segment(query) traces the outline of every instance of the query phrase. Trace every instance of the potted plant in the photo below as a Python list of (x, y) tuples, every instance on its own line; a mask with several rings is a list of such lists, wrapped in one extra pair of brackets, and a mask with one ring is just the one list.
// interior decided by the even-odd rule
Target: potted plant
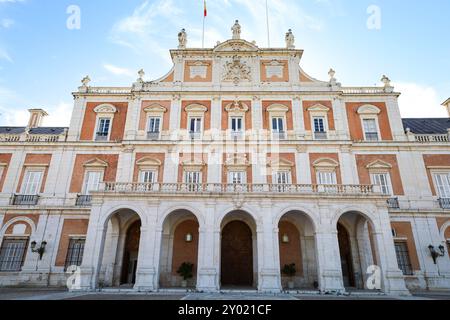
[(179, 268), (177, 272), (183, 279), (182, 283), (182, 287), (185, 288), (187, 287), (187, 280), (193, 278), (193, 270), (194, 266), (193, 264), (188, 262), (184, 262)]
[(295, 285), (294, 281), (294, 277), (296, 273), (296, 268), (294, 263), (290, 264), (286, 264), (283, 269), (282, 272), (285, 276), (289, 277), (288, 286), (289, 289), (293, 289)]

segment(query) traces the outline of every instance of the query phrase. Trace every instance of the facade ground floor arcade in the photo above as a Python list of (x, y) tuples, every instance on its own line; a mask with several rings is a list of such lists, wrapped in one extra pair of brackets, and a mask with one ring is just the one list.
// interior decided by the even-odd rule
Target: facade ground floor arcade
[[(247, 289), (263, 292), (278, 292), (289, 287), (298, 290), (319, 290), (323, 292), (342, 292), (353, 289), (366, 289), (372, 275), (369, 266), (379, 266), (380, 291), (390, 294), (408, 294), (403, 275), (398, 266), (391, 227), (385, 199), (367, 197), (353, 198), (341, 197), (314, 199), (303, 198), (295, 199), (252, 197), (244, 199), (205, 196), (189, 197), (153, 198), (125, 195), (117, 197), (103, 194), (94, 197), (87, 234), (79, 290), (94, 290), (99, 288), (127, 286), (138, 291), (154, 291), (173, 288), (180, 288), (184, 285), (193, 290), (208, 292)], [(193, 264), (193, 277), (183, 284), (183, 279), (177, 272), (183, 263)], [(295, 265), (295, 274), (287, 274), (282, 271), (289, 265)]]

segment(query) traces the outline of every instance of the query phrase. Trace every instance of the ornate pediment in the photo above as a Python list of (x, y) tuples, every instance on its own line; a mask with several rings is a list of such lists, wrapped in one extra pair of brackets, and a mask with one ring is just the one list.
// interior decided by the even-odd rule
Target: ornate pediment
[(245, 154), (241, 155), (232, 155), (228, 156), (225, 162), (225, 165), (228, 167), (240, 167), (245, 168), (250, 165), (249, 160), (248, 162), (247, 155)]
[(235, 102), (228, 104), (225, 108), (226, 111), (230, 113), (244, 113), (248, 112), (249, 108), (246, 104), (240, 101), (235, 101)]
[(85, 163), (84, 164), (85, 167), (98, 167), (103, 168), (108, 167), (108, 163), (104, 161), (97, 158), (90, 160)]
[(110, 104), (103, 104), (96, 107), (94, 110), (95, 113), (108, 114), (113, 114), (117, 112), (117, 108)]
[(148, 157), (144, 157), (136, 162), (137, 165), (143, 167), (141, 166), (150, 167), (157, 167), (161, 166), (161, 161), (157, 159), (155, 159)]
[(320, 158), (313, 163), (314, 168), (337, 168), (339, 165), (339, 163), (333, 159), (329, 158)]
[(232, 57), (232, 61), (225, 64), (223, 72), (223, 81), (230, 81), (237, 85), (242, 81), (252, 81), (251, 73), (251, 69), (245, 62), (241, 60), (241, 57), (237, 56)]
[(259, 48), (253, 43), (251, 43), (245, 40), (229, 40), (222, 43), (220, 43), (212, 50), (215, 52), (255, 52), (259, 51)]
[(274, 159), (270, 161), (268, 165), (272, 168), (284, 168), (286, 169), (294, 167), (294, 163), (292, 163), (292, 162), (282, 158), (278, 158), (280, 159)]
[(167, 109), (159, 104), (152, 104), (144, 109), (144, 112), (147, 113), (166, 113), (167, 111)]
[(360, 107), (359, 107), (357, 112), (361, 115), (377, 115), (381, 113), (381, 111), (378, 107), (371, 105), (364, 105)]
[(380, 160), (376, 160), (367, 165), (366, 168), (372, 170), (376, 170), (380, 169), (387, 170), (392, 168), (392, 165), (384, 161)]

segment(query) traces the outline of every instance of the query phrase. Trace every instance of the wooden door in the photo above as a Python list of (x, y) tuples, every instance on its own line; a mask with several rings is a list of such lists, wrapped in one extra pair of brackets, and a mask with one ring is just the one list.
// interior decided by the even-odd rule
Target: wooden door
[(240, 221), (233, 221), (226, 225), (222, 232), (221, 259), (221, 282), (222, 286), (253, 286), (253, 252), (252, 233), (248, 225)]

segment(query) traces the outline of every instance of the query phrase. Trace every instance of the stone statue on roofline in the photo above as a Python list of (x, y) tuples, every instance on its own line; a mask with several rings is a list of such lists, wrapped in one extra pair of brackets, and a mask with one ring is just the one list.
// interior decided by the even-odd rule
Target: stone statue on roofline
[(179, 32), (178, 37), (179, 44), (178, 49), (186, 49), (187, 41), (187, 34), (184, 28)]
[(286, 34), (285, 38), (286, 44), (287, 49), (294, 49), (295, 47), (295, 37), (291, 29), (290, 28)]
[(236, 20), (234, 25), (233, 26), (231, 30), (232, 30), (232, 34), (233, 34), (232, 38), (233, 40), (237, 40), (241, 39), (241, 25), (240, 25), (238, 20)]

